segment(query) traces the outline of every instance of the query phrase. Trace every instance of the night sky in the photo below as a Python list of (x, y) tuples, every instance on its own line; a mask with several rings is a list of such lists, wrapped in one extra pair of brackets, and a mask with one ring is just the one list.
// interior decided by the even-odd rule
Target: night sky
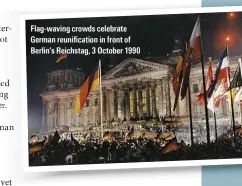
[[(141, 59), (148, 57), (160, 57), (165, 56), (172, 51), (174, 44), (174, 38), (178, 38), (183, 41), (189, 41), (191, 34), (197, 18), (199, 14), (183, 14), (181, 15), (163, 15), (141, 16), (114, 17), (100, 18), (84, 18), (62, 19), (36, 20), (30, 20), (26, 21), (26, 33), (27, 77), (28, 108), (29, 128), (30, 132), (38, 132), (42, 123), (42, 104), (40, 95), (43, 91), (47, 80), (46, 74), (54, 70), (62, 68), (79, 68), (86, 74), (90, 73), (101, 58), (103, 71), (107, 70), (110, 65), (114, 66), (118, 64), (127, 57), (133, 57)], [(230, 56), (240, 55), (242, 47), (242, 17), (242, 13), (234, 13), (232, 17), (227, 13), (217, 13), (213, 14), (200, 14), (201, 24), (202, 43), (205, 59), (209, 57), (216, 59), (220, 57), (226, 44), (225, 37), (230, 36), (229, 46), (229, 52)], [(62, 45), (50, 44), (33, 44), (29, 41), (31, 36), (42, 37), (61, 37), (70, 36), (70, 34), (62, 33), (47, 33), (43, 34), (30, 32), (30, 25), (45, 26), (91, 26), (101, 26), (105, 25), (120, 26), (127, 26), (128, 32), (124, 33), (102, 33), (102, 37), (109, 35), (113, 37), (131, 36), (131, 43), (126, 45), (122, 44), (67, 44)], [(43, 46), (46, 47), (54, 47), (59, 46), (63, 47), (88, 48), (95, 46), (123, 48), (127, 46), (141, 47), (141, 54), (132, 56), (128, 55), (91, 55), (87, 56), (81, 55), (68, 55), (68, 59), (58, 64), (55, 61), (59, 55), (30, 55), (30, 47), (35, 47), (39, 48)], [(72, 35), (83, 37), (89, 36), (94, 37), (99, 37), (101, 33), (73, 33)]]

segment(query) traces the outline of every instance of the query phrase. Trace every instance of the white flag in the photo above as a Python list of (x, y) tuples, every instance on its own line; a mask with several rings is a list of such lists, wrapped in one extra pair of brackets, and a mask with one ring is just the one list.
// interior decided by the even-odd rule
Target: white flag
[(209, 109), (214, 113), (215, 112), (214, 99), (214, 90), (212, 94), (212, 95), (208, 102), (207, 107)]
[(235, 103), (240, 102), (241, 99), (240, 98), (242, 92), (242, 88), (240, 88), (240, 89), (237, 93), (234, 99), (234, 101)]

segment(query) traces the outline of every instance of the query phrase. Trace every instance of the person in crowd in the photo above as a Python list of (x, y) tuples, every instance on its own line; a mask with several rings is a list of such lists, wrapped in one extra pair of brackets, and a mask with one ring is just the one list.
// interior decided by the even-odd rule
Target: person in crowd
[[(227, 123), (225, 123), (218, 126), (218, 131), (219, 137), (216, 141), (213, 140), (210, 147), (205, 143), (206, 139), (206, 130), (204, 127), (197, 125), (194, 129), (196, 137), (194, 137), (194, 146), (190, 145), (189, 127), (183, 126), (178, 126), (177, 131), (178, 149), (167, 153), (162, 153), (162, 146), (168, 142), (161, 139), (149, 139), (145, 135), (127, 140), (117, 140), (113, 138), (109, 141), (103, 141), (97, 138), (88, 138), (80, 140), (77, 138), (78, 144), (70, 137), (61, 139), (53, 143), (53, 140), (56, 138), (54, 134), (35, 134), (34, 137), (38, 137), (38, 143), (42, 145), (41, 149), (39, 151), (29, 152), (29, 165), (32, 166), (66, 165), (73, 164), (85, 164), (108, 163), (142, 162), (157, 161), (193, 160), (208, 159), (215, 159), (242, 158), (242, 137), (237, 134), (239, 134), (240, 126), (237, 127), (238, 129), (236, 133), (236, 145), (233, 140), (233, 131), (230, 127), (227, 131)], [(85, 131), (81, 133), (79, 132), (73, 133), (74, 138), (85, 136), (88, 132)], [(139, 129), (134, 129), (134, 125), (130, 125), (127, 131), (137, 130)], [(154, 131), (159, 131), (159, 127), (155, 128), (151, 127)], [(30, 141), (28, 145), (33, 146), (32, 141)], [(29, 138), (33, 137), (32, 134)], [(44, 136), (49, 136), (48, 138)]]

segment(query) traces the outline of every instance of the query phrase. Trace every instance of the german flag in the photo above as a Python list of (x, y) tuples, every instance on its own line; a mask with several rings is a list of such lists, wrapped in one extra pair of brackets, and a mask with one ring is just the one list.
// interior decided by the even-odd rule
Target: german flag
[(108, 130), (107, 133), (106, 131), (103, 137), (103, 141), (108, 140), (106, 141), (111, 141), (112, 140), (112, 136)]
[(176, 137), (175, 139), (174, 137), (171, 141), (166, 144), (162, 151), (162, 153), (167, 153), (178, 149), (179, 147), (177, 143)]
[(77, 97), (74, 110), (77, 112), (81, 110), (86, 102), (88, 95), (97, 88), (99, 87), (99, 67), (97, 67), (94, 71), (94, 72), (90, 74), (91, 75), (87, 77), (84, 83), (80, 89), (79, 95)]
[(61, 55), (57, 58), (56, 63), (58, 63), (62, 61), (62, 60), (67, 58), (67, 54), (63, 54)]
[(42, 148), (42, 144), (40, 143), (33, 145), (30, 146), (29, 151), (31, 153), (35, 152), (39, 152)]

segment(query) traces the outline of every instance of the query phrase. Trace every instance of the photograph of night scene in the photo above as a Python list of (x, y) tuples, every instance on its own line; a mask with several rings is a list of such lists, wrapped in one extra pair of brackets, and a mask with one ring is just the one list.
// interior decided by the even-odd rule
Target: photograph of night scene
[(130, 16), (81, 18), (72, 18), (25, 20), (26, 36), (28, 131), (29, 166), (47, 166), (70, 165), (122, 163), (147, 162), (183, 161), (197, 160), (242, 158), (241, 97), (242, 87), (242, 13), (238, 12), (214, 13)]

